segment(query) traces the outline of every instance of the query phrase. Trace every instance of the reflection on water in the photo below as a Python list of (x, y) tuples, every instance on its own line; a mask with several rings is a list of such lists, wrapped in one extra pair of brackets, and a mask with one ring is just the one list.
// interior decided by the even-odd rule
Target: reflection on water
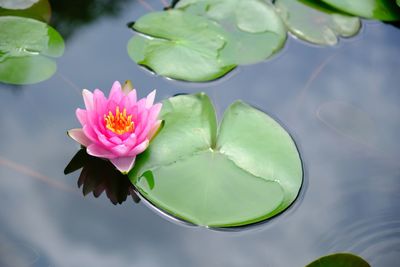
[(128, 195), (131, 195), (134, 202), (138, 203), (140, 200), (134, 191), (133, 185), (130, 182), (128, 176), (120, 173), (108, 160), (104, 160), (87, 154), (85, 148), (81, 148), (74, 156), (64, 170), (64, 174), (68, 174), (82, 168), (78, 181), (78, 187), (82, 187), (83, 193), (85, 196), (92, 192), (97, 199), (105, 191), (107, 196), (114, 205), (121, 204), (126, 200)]
[(73, 35), (73, 33), (83, 26), (93, 23), (97, 20), (103, 19), (107, 16), (115, 17), (131, 2), (137, 2), (137, 0), (104, 0), (100, 1), (96, 0), (83, 0), (75, 1), (72, 5), (70, 0), (50, 0), (52, 7), (53, 16), (52, 17), (51, 24), (60, 31), (64, 38), (67, 38)]
[[(400, 29), (378, 22), (366, 22), (362, 33), (353, 39), (345, 40), (338, 46), (330, 48), (315, 48), (290, 38), (285, 51), (271, 61), (241, 68), (221, 81), (200, 85), (171, 81), (148, 74), (129, 59), (125, 45), (132, 35), (125, 23), (136, 19), (148, 10), (137, 1), (132, 1), (113, 19), (105, 16), (75, 33), (74, 37), (67, 40), (67, 52), (58, 62), (59, 69), (55, 76), (43, 83), (21, 87), (17, 94), (12, 86), (0, 84), (0, 200), (0, 232), (10, 240), (17, 240), (39, 252), (44, 263), (38, 266), (74, 267), (145, 266), (265, 266), (272, 267), (303, 266), (320, 256), (339, 251), (357, 252), (375, 267), (397, 266), (399, 257), (399, 225), (400, 167), (398, 162), (400, 147), (400, 102), (399, 77), (400, 61)], [(261, 108), (283, 123), (299, 144), (306, 171), (309, 188), (294, 212), (285, 213), (274, 221), (251, 231), (224, 233), (193, 227), (183, 227), (163, 220), (143, 205), (127, 201), (120, 205), (111, 205), (105, 193), (98, 198), (81, 196), (73, 175), (65, 176), (62, 171), (79, 148), (67, 136), (65, 131), (77, 123), (74, 115), (75, 109), (83, 104), (79, 88), (107, 88), (112, 81), (129, 79), (146, 94), (157, 88), (157, 101), (175, 94), (205, 91), (216, 104), (219, 117), (229, 104), (238, 98)], [(373, 122), (376, 143), (383, 153), (367, 149), (358, 141), (343, 134), (348, 128), (339, 128), (341, 132), (326, 125), (317, 115), (319, 110), (327, 107), (337, 125), (343, 127), (353, 119), (339, 110), (339, 106), (325, 103), (343, 103), (361, 112)], [(34, 170), (41, 175), (75, 190), (76, 195), (31, 177), (29, 170)], [(162, 9), (163, 5), (157, 0), (146, 0), (153, 8)], [(15, 246), (15, 251), (22, 254), (25, 248)], [(322, 62), (327, 62), (321, 70)]]

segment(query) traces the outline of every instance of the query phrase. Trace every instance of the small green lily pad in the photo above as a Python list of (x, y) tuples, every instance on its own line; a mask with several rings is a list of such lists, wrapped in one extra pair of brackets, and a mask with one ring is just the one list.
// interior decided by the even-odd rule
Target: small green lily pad
[(171, 10), (163, 12), (152, 12), (142, 17), (134, 23), (133, 29), (148, 36), (137, 35), (133, 37), (128, 44), (128, 53), (133, 60), (139, 64), (147, 67), (161, 75), (175, 79), (182, 80), (199, 82), (213, 80), (222, 76), (232, 70), (237, 65), (231, 64), (226, 64), (219, 59), (219, 53), (226, 44), (227, 40), (223, 29), (216, 23), (199, 16), (194, 15), (177, 10)]
[[(348, 13), (366, 18), (372, 19), (376, 19), (386, 21), (394, 21), (400, 19), (400, 9), (398, 5), (396, 6), (395, 0), (321, 0), (331, 6)], [(397, 5), (400, 2), (397, 0)]]
[(288, 208), (298, 195), (302, 182), (302, 165), (298, 151), (291, 137), (279, 124), (266, 114), (240, 101), (233, 103), (226, 111), (218, 130), (215, 111), (210, 99), (204, 94), (177, 96), (164, 101), (160, 117), (165, 121), (165, 126), (146, 151), (138, 157), (134, 168), (129, 174), (130, 179), (142, 196), (158, 208), (176, 217), (200, 226), (225, 227), (241, 226), (261, 221), (273, 217)]
[[(2, 1), (0, 0), (0, 16), (11, 16), (26, 17), (36, 19), (45, 22), (50, 22), (51, 10), (48, 0), (40, 0), (35, 2), (31, 1), (30, 2), (34, 3), (30, 6), (22, 9), (15, 9), (15, 7), (20, 7), (21, 3), (12, 1), (3, 1), (3, 3), (9, 3), (5, 5), (1, 5)], [(20, 5), (15, 5), (19, 3)], [(21, 6), (26, 6), (25, 4)], [(9, 5), (13, 3), (13, 5)]]
[(307, 267), (370, 267), (369, 263), (360, 257), (352, 254), (346, 253), (338, 253), (336, 254), (335, 254), (324, 256), (314, 261), (306, 266)]
[(278, 0), (274, 3), (277, 9), (290, 31), (292, 33), (299, 38), (312, 43), (322, 45), (335, 45), (338, 41), (338, 36), (349, 37), (356, 35), (359, 31), (361, 26), (360, 18), (349, 16), (330, 9), (325, 5), (317, 4), (313, 1), (308, 0), (304, 1), (296, 0)]
[(273, 5), (261, 0), (250, 0), (246, 1), (236, 0), (180, 0), (175, 7), (186, 12), (203, 16), (218, 22), (229, 34), (229, 41), (221, 53), (221, 57), (225, 62), (238, 65), (251, 64), (262, 61), (273, 55), (282, 48), (286, 40), (286, 29), (278, 14), (277, 14)]
[(56, 63), (49, 57), (58, 57), (62, 55), (64, 50), (64, 42), (62, 38), (56, 30), (44, 23), (33, 19), (20, 17), (8, 16), (0, 17), (0, 82), (15, 84), (27, 84), (39, 82), (49, 78), (53, 75), (56, 69)]

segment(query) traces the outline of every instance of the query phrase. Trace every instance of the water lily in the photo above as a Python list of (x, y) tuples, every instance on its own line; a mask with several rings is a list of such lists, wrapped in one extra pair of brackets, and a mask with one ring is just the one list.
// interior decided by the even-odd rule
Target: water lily
[(93, 93), (85, 89), (82, 92), (86, 109), (76, 109), (76, 115), (83, 128), (78, 129), (72, 129), (68, 131), (68, 135), (86, 148), (88, 154), (102, 158), (109, 159), (116, 168), (123, 173), (126, 173), (133, 168), (136, 156), (146, 150), (150, 142), (159, 129), (161, 122), (157, 118), (162, 106), (160, 103), (153, 104), (156, 92), (152, 91), (147, 97), (137, 100), (137, 94), (135, 89), (122, 88), (120, 83), (117, 80), (113, 85), (108, 98), (107, 99), (101, 90), (96, 89)]

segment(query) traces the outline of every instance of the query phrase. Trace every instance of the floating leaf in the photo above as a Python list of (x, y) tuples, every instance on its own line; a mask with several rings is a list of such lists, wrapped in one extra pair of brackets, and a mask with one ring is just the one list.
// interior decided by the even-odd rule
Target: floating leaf
[(175, 7), (188, 12), (206, 17), (216, 21), (223, 26), (230, 36), (225, 48), (221, 51), (221, 58), (227, 63), (240, 65), (245, 64), (250, 64), (262, 61), (274, 54), (282, 48), (286, 39), (286, 30), (279, 16), (275, 11), (273, 5), (260, 0), (250, 0), (246, 1), (236, 0), (184, 0), (178, 2)]
[(165, 122), (164, 128), (153, 141), (147, 151), (140, 155), (134, 168), (129, 174), (130, 179), (142, 195), (155, 206), (177, 217), (198, 225), (218, 227), (240, 226), (265, 220), (285, 210), (296, 198), (302, 183), (302, 165), (296, 146), (288, 133), (275, 121), (264, 113), (240, 101), (233, 103), (226, 111), (218, 131), (214, 108), (208, 97), (203, 94), (177, 96), (164, 101), (161, 117)]
[(219, 58), (219, 52), (225, 46), (227, 42), (224, 31), (219, 25), (202, 17), (175, 10), (171, 10), (163, 12), (156, 12), (150, 13), (140, 18), (133, 26), (135, 30), (151, 37), (136, 36), (132, 38), (128, 44), (128, 52), (131, 58), (136, 62), (153, 70), (158, 74), (175, 79), (200, 82), (212, 80), (222, 76), (234, 68), (234, 64), (224, 64)]
[(331, 10), (321, 3), (317, 4), (309, 0), (305, 1), (293, 0), (278, 0), (274, 3), (277, 9), (286, 24), (292, 33), (298, 37), (309, 42), (322, 45), (333, 45), (337, 43), (339, 36), (348, 37), (357, 34), (361, 26), (359, 18), (348, 16)]
[(352, 254), (346, 253), (338, 253), (336, 254), (328, 255), (320, 258), (309, 264), (305, 267), (370, 267), (370, 265), (365, 260), (358, 256)]
[[(8, 7), (5, 7), (10, 5), (1, 6), (1, 0), (0, 1), (0, 16), (11, 16), (26, 17), (36, 19), (44, 22), (48, 22), (50, 21), (51, 9), (48, 0), (40, 0), (35, 3), (27, 8), (23, 9), (6, 8)], [(19, 2), (14, 2), (17, 3)]]
[(39, 1), (40, 0), (0, 0), (0, 7), (8, 9), (26, 9), (30, 7)]
[[(353, 15), (359, 16), (367, 18), (388, 21), (394, 21), (400, 19), (400, 9), (393, 0), (321, 0), (324, 2), (338, 9)], [(399, 4), (399, 0), (397, 0), (397, 4)]]
[(62, 55), (64, 50), (64, 43), (62, 38), (56, 30), (44, 23), (33, 19), (20, 17), (6, 16), (0, 18), (0, 81), (15, 84), (24, 84), (35, 83), (47, 79), (53, 75), (56, 69), (56, 65), (54, 61), (47, 57), (58, 57)]

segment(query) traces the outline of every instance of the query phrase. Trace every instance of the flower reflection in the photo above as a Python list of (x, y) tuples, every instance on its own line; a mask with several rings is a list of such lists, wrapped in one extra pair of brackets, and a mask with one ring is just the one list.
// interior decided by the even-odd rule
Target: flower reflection
[(123, 203), (130, 194), (134, 202), (138, 203), (140, 199), (136, 194), (133, 186), (129, 180), (128, 176), (121, 173), (113, 166), (111, 162), (87, 154), (86, 149), (81, 148), (74, 156), (65, 168), (64, 173), (66, 175), (76, 171), (82, 168), (78, 181), (78, 188), (82, 187), (83, 194), (86, 195), (92, 192), (96, 199), (105, 191), (108, 198), (114, 205)]

